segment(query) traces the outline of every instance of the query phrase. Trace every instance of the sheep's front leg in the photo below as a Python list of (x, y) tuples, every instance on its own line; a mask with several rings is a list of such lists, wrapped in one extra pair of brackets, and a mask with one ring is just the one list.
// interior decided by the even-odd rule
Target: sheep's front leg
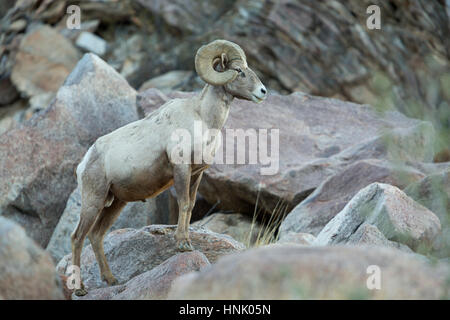
[(188, 164), (181, 164), (179, 165), (174, 165), (173, 173), (174, 179), (174, 185), (177, 195), (178, 209), (179, 207), (178, 225), (175, 234), (175, 238), (177, 242), (178, 248), (181, 251), (189, 251), (194, 250), (190, 242), (189, 237), (187, 230), (186, 224), (188, 223), (187, 219), (190, 206), (190, 196), (189, 192), (190, 188), (191, 172), (191, 166)]
[(188, 234), (189, 231), (189, 227), (193, 208), (194, 208), (196, 200), (196, 196), (199, 185), (202, 178), (203, 172), (204, 171), (199, 172), (201, 173), (195, 174), (191, 177), (190, 192), (189, 190), (190, 203), (189, 208), (186, 219), (185, 229)]

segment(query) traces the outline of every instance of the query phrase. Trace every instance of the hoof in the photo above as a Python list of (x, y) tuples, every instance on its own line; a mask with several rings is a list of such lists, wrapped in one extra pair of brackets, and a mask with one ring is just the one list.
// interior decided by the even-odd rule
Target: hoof
[(178, 250), (182, 252), (189, 251), (193, 251), (194, 249), (189, 240), (182, 240), (178, 242)]
[(102, 280), (108, 282), (106, 283), (110, 286), (118, 285), (119, 284), (118, 281), (115, 277), (111, 275), (112, 276), (106, 277), (107, 276), (102, 276)]
[(83, 287), (79, 289), (76, 289), (74, 292), (74, 294), (77, 296), (84, 296), (88, 293), (86, 289)]

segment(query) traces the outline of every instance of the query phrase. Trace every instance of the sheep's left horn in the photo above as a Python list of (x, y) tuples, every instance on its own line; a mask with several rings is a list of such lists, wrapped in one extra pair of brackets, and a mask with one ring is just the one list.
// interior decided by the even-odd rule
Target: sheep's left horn
[(225, 53), (229, 61), (240, 60), (246, 65), (246, 59), (244, 51), (235, 43), (225, 40), (216, 40), (201, 47), (197, 52), (195, 59), (195, 66), (197, 74), (206, 82), (212, 85), (223, 85), (235, 79), (238, 73), (234, 70), (226, 70), (223, 72), (216, 71), (213, 66), (213, 62), (216, 58), (220, 58), (223, 53)]

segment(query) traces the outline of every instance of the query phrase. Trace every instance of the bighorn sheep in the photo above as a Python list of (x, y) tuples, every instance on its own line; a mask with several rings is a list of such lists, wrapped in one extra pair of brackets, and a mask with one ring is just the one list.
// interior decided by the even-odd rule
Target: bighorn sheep
[[(100, 268), (101, 276), (110, 286), (117, 283), (107, 263), (103, 248), (103, 238), (127, 202), (144, 200), (156, 196), (174, 184), (176, 192), (179, 210), (178, 224), (175, 235), (179, 250), (193, 250), (189, 238), (188, 229), (192, 210), (195, 204), (196, 194), (203, 172), (209, 166), (205, 163), (178, 163), (172, 159), (172, 151), (177, 142), (171, 140), (171, 134), (176, 130), (181, 128), (193, 133), (194, 122), (201, 121), (202, 127), (221, 130), (228, 116), (230, 105), (234, 97), (259, 103), (267, 97), (266, 89), (257, 76), (247, 65), (245, 54), (239, 46), (226, 40), (217, 40), (199, 48), (195, 58), (195, 67), (198, 75), (207, 83), (200, 94), (188, 99), (176, 99), (169, 101), (143, 119), (133, 122), (99, 138), (90, 148), (76, 169), (78, 183), (81, 188), (81, 210), (79, 222), (71, 237), (72, 243), (72, 265), (80, 267), (80, 258), (85, 237), (88, 236)], [(75, 291), (75, 295), (85, 295), (86, 291), (81, 281), (81, 287)]]

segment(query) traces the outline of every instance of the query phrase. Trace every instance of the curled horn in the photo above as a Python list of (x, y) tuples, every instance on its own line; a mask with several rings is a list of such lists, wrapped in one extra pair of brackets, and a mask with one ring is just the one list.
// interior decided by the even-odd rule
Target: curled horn
[(226, 55), (228, 61), (239, 60), (243, 61), (246, 66), (246, 59), (244, 51), (235, 43), (225, 40), (216, 40), (201, 47), (197, 52), (195, 59), (195, 65), (196, 71), (202, 80), (212, 85), (223, 85), (235, 79), (238, 73), (234, 70), (226, 70), (223, 72), (219, 72), (214, 69), (213, 63), (217, 58), (221, 58), (222, 54)]

